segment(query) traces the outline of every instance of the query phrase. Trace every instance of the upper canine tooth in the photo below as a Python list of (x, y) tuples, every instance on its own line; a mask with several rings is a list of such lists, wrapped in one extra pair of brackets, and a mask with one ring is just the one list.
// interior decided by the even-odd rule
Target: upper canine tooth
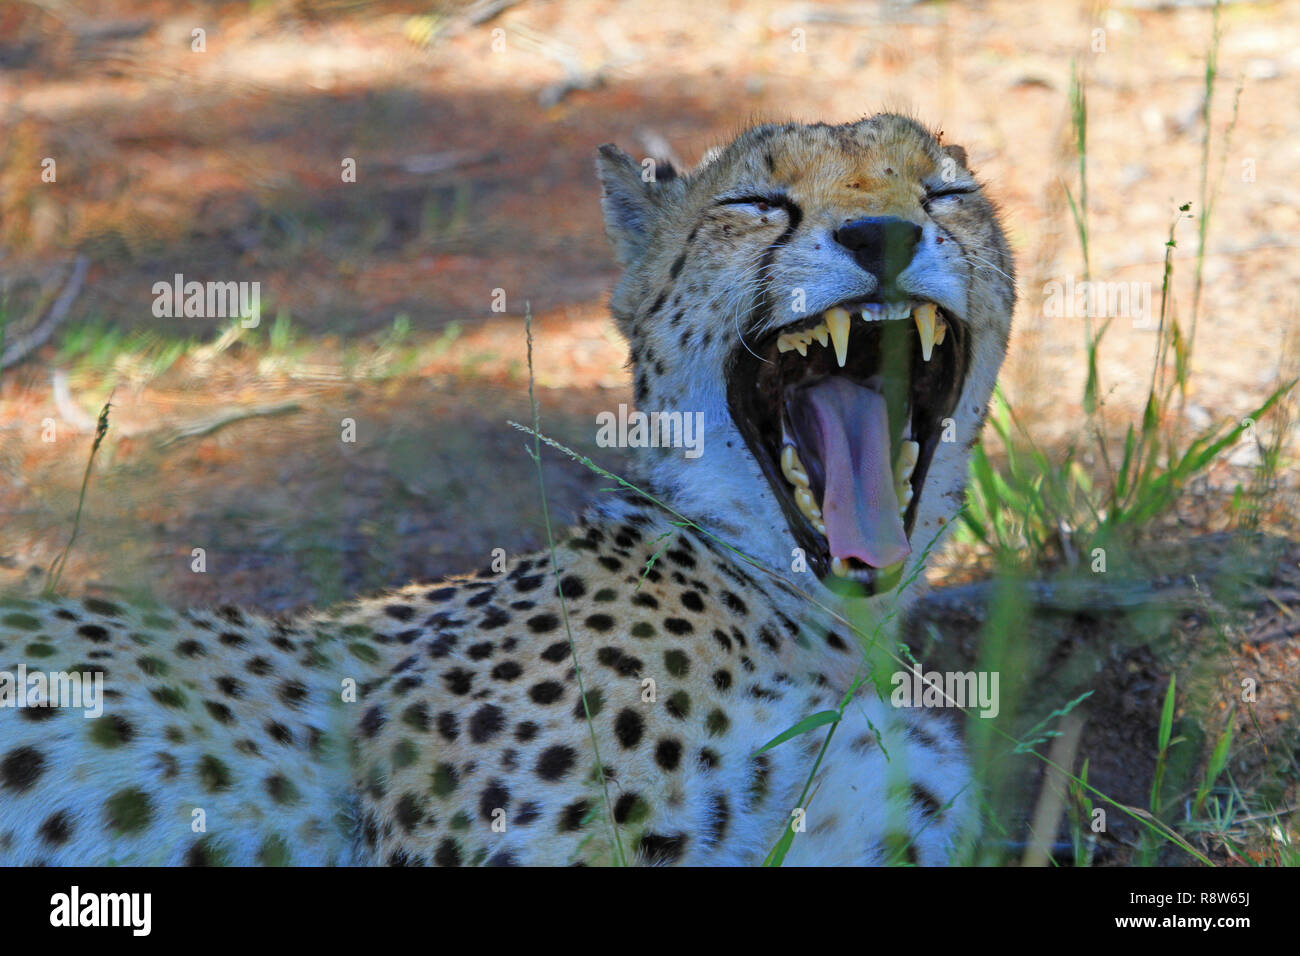
[(849, 340), (851, 317), (850, 313), (841, 307), (833, 307), (826, 312), (825, 323), (834, 346), (836, 357), (839, 367), (843, 367), (846, 363)]
[(913, 314), (920, 338), (923, 358), (927, 363), (930, 359), (936, 339), (935, 328), (936, 306), (932, 303), (924, 303), (916, 308)]

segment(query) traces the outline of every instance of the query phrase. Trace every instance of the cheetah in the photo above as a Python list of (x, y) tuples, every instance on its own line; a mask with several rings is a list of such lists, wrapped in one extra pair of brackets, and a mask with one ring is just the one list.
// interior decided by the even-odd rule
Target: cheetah
[[(282, 620), (227, 607), (181, 612), (90, 598), (7, 598), (0, 612), (0, 700), (14, 704), (17, 673), (102, 676), (102, 713), (51, 706), (0, 706), (0, 863), (12, 865), (444, 865), (761, 864), (782, 840), (787, 866), (958, 862), (977, 832), (977, 799), (962, 746), (949, 722), (929, 710), (895, 707), (868, 683), (849, 695), (868, 655), (917, 589), (915, 572), (962, 504), (966, 468), (1006, 349), (1014, 300), (1013, 266), (994, 206), (968, 168), (966, 154), (907, 116), (881, 114), (843, 125), (785, 123), (754, 127), (689, 171), (634, 160), (610, 144), (597, 151), (604, 221), (621, 274), (609, 308), (629, 347), (637, 408), (703, 414), (703, 453), (693, 457), (668, 443), (640, 449), (632, 487), (605, 496), (550, 549), (494, 568)], [(843, 707), (839, 722), (790, 735), (805, 718)]]

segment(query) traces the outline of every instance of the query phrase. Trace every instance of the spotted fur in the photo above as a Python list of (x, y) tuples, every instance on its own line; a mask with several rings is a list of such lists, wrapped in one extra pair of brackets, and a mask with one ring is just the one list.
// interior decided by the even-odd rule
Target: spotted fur
[[(0, 670), (103, 671), (108, 698), (97, 720), (67, 709), (0, 709), (0, 864), (389, 864), (393, 865), (750, 864), (761, 862), (792, 818), (799, 825), (786, 862), (804, 864), (944, 863), (971, 835), (973, 795), (962, 751), (946, 721), (921, 711), (894, 709), (869, 691), (850, 704), (801, 803), (825, 729), (758, 753), (762, 745), (810, 714), (836, 707), (863, 657), (859, 639), (820, 608), (837, 608), (869, 631), (900, 598), (846, 599), (791, 568), (791, 541), (776, 501), (728, 416), (724, 382), (734, 356), (760, 330), (797, 319), (782, 306), (799, 287), (811, 312), (871, 288), (828, 234), (847, 216), (889, 213), (924, 225), (913, 289), (965, 318), (972, 332), (973, 365), (955, 418), (963, 439), (936, 452), (915, 533), (927, 539), (941, 530), (960, 500), (966, 453), (980, 426), (1005, 345), (1012, 301), (1011, 262), (991, 205), (978, 193), (936, 211), (917, 185), (966, 159), (908, 118), (880, 116), (845, 126), (768, 126), (749, 131), (698, 170), (643, 183), (639, 166), (609, 146), (599, 155), (607, 227), (624, 274), (611, 306), (629, 340), (640, 406), (705, 411), (708, 445), (697, 460), (676, 449), (647, 450), (640, 479), (662, 500), (712, 533), (682, 527), (679, 518), (630, 493), (602, 502), (551, 554), (517, 557), (503, 569), (405, 589), (283, 622), (233, 609), (180, 613), (98, 600), (10, 598), (0, 606)], [(765, 198), (754, 215), (715, 202), (743, 190)]]

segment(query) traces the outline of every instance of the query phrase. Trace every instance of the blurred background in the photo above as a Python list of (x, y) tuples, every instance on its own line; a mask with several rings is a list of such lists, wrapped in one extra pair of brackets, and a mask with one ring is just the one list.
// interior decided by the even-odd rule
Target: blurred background
[[(762, 120), (851, 121), (884, 108), (912, 113), (960, 145), (1000, 206), (1018, 263), (1020, 300), (1003, 384), (1002, 433), (987, 437), (967, 524), (938, 559), (931, 580), (968, 589), (926, 605), (908, 626), (913, 643), (935, 656), (1072, 675), (1046, 699), (1058, 707), (1104, 665), (1115, 677), (1079, 744), (1117, 792), (1146, 807), (1154, 767), (1128, 755), (1153, 747), (1172, 660), (1207, 682), (1187, 724), (1183, 786), (1195, 789), (1226, 726), (1259, 726), (1224, 691), (1247, 665), (1278, 689), (1256, 747), (1241, 756), (1243, 816), (1195, 839), (1221, 859), (1281, 861), (1300, 764), (1294, 713), (1300, 592), (1295, 553), (1294, 402), (1300, 193), (1300, 6), (1279, 2), (794, 2), (218, 0), (3, 0), (0, 28), (0, 577), (17, 586), (43, 583), (61, 559), (63, 589), (147, 596), (174, 603), (238, 603), (279, 613), (488, 564), (493, 549), (528, 550), (545, 543), (534, 469), (508, 419), (529, 419), (523, 313), (534, 316), (537, 391), (544, 430), (620, 472), (619, 451), (594, 448), (594, 414), (631, 399), (625, 347), (606, 318), (606, 299), (617, 273), (602, 234), (592, 156), (601, 142), (686, 165)], [(986, 581), (999, 568), (1024, 580), (1090, 569), (1097, 546), (1140, 592), (1118, 610), (1090, 591), (1009, 626)], [(155, 284), (187, 281), (259, 283), (259, 319), (158, 316)], [(557, 456), (547, 457), (545, 481), (556, 521), (568, 520), (606, 481)], [(1088, 280), (1135, 291), (1128, 307), (1109, 317), (1060, 308), (1060, 290)], [(1026, 817), (1039, 780), (1033, 765), (1004, 775), (1003, 798)], [(1155, 851), (1130, 830), (1117, 858)], [(110, 400), (109, 426), (91, 459), (98, 415)], [(1180, 650), (1215, 645), (1214, 664)], [(1157, 618), (1128, 616), (1137, 603), (1163, 611)], [(1203, 592), (1226, 573), (1225, 594)]]

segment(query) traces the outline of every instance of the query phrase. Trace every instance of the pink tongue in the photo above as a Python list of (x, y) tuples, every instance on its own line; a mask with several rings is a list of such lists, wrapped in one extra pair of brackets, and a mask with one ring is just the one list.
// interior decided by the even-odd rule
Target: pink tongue
[(821, 506), (831, 555), (842, 558), (855, 557), (876, 569), (891, 566), (911, 552), (899, 511), (892, 474), (887, 404), (882, 394), (833, 375), (804, 392), (814, 411), (820, 435), (820, 449), (825, 475), (825, 491)]

